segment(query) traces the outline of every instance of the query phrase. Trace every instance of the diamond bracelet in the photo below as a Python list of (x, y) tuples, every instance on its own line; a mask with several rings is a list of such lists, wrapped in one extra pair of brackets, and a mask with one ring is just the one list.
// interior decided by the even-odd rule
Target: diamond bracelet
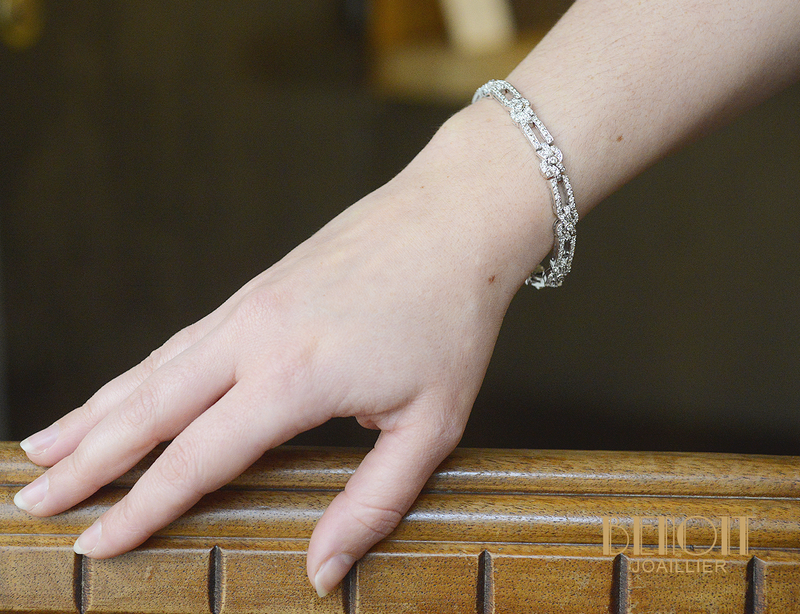
[(491, 80), (477, 90), (472, 100), (473, 103), (483, 98), (494, 98), (509, 110), (510, 116), (528, 139), (541, 160), (540, 171), (551, 187), (553, 210), (556, 217), (554, 224), (554, 241), (549, 269), (545, 269), (541, 264), (536, 267), (525, 283), (538, 289), (546, 287), (559, 287), (570, 270), (574, 252), (578, 214), (571, 184), (567, 176), (562, 153), (554, 144), (552, 137), (544, 125), (534, 112), (529, 103), (509, 82), (501, 80)]

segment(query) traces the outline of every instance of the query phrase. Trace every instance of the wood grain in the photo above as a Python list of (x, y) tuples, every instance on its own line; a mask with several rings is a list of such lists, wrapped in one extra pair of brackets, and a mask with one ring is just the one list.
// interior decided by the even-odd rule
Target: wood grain
[[(34, 519), (13, 506), (13, 494), (43, 471), (29, 463), (16, 444), (0, 442), (0, 612), (190, 613), (291, 612), (381, 613), (385, 612), (568, 613), (647, 612), (800, 613), (800, 458), (738, 455), (505, 450), (458, 450), (443, 463), (396, 531), (359, 561), (338, 590), (319, 600), (305, 577), (305, 552), (315, 521), (355, 469), (366, 451), (346, 449), (280, 448), (269, 453), (238, 479), (210, 496), (132, 553), (98, 562), (72, 553), (72, 541), (101, 513), (120, 498), (150, 464), (158, 450), (135, 469), (72, 510), (51, 519)], [(730, 517), (730, 554), (721, 551), (722, 516)], [(603, 517), (614, 526), (609, 552), (603, 552)], [(640, 553), (625, 544), (640, 517)], [(739, 552), (743, 516), (748, 516), (747, 553)], [(659, 517), (668, 517), (662, 545), (659, 553)], [(684, 547), (677, 541), (683, 524)]]

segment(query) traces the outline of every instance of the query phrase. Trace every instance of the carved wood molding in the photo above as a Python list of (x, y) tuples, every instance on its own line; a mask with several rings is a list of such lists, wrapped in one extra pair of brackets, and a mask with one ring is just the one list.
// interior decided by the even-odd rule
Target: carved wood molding
[(500, 450), (457, 450), (439, 469), (397, 530), (358, 562), (339, 590), (319, 600), (305, 577), (305, 551), (314, 523), (356, 468), (365, 451), (352, 449), (280, 448), (269, 453), (231, 485), (204, 498), (197, 506), (135, 551), (112, 560), (96, 561), (73, 554), (72, 542), (105, 509), (119, 499), (154, 459), (152, 455), (134, 470), (73, 510), (49, 519), (34, 519), (14, 507), (13, 494), (43, 471), (29, 463), (16, 444), (0, 442), (0, 612), (194, 613), (285, 612), (564, 613), (677, 612), (800, 613), (800, 458), (711, 454)]

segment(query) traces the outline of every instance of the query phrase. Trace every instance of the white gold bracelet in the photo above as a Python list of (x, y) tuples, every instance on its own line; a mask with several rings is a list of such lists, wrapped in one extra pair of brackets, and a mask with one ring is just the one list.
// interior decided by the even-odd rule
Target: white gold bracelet
[(473, 98), (473, 103), (483, 98), (494, 98), (507, 108), (513, 121), (528, 139), (541, 160), (540, 171), (549, 182), (551, 187), (553, 210), (556, 217), (554, 224), (554, 242), (549, 269), (545, 269), (541, 264), (536, 267), (525, 283), (539, 289), (546, 287), (559, 287), (570, 270), (574, 252), (578, 214), (571, 184), (567, 176), (562, 153), (554, 144), (552, 136), (534, 112), (529, 102), (508, 82), (501, 80), (491, 80), (477, 90)]

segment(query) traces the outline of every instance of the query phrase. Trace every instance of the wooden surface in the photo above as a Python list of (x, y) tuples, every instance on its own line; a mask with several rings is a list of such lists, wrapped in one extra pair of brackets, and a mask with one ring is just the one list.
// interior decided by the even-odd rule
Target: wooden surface
[[(0, 444), (0, 612), (270, 612), (581, 613), (635, 612), (800, 613), (800, 457), (651, 453), (496, 450), (458, 450), (442, 465), (397, 530), (358, 563), (338, 591), (319, 600), (305, 577), (305, 551), (313, 525), (356, 467), (364, 451), (345, 449), (282, 448), (271, 452), (227, 488), (205, 497), (194, 509), (132, 553), (99, 562), (73, 554), (72, 542), (100, 513), (125, 493), (152, 458), (77, 508), (50, 519), (34, 519), (13, 507), (13, 494), (42, 471), (27, 461), (17, 444)], [(636, 516), (641, 519), (641, 553), (625, 545), (625, 531), (633, 539)], [(663, 552), (659, 553), (659, 517), (669, 518)], [(603, 550), (603, 517), (612, 526), (610, 551)], [(730, 518), (727, 536), (730, 555), (721, 550), (724, 517)], [(749, 517), (747, 539), (741, 540), (742, 516)], [(685, 528), (684, 549), (676, 541), (681, 523)]]

